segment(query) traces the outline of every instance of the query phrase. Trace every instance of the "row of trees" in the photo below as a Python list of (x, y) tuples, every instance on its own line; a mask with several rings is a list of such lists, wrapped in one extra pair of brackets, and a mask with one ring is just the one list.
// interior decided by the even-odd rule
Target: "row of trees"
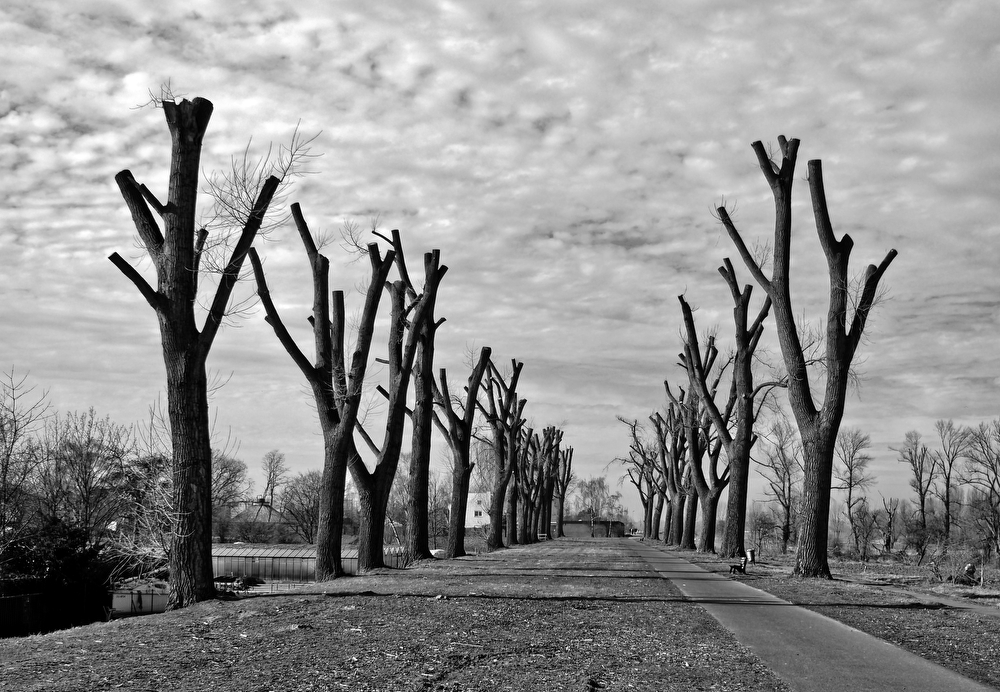
[[(886, 496), (870, 497), (876, 478), (872, 470), (871, 437), (855, 427), (842, 429), (837, 438), (832, 490), (841, 492), (841, 504), (831, 506), (831, 547), (867, 561), (873, 554), (885, 555), (903, 550), (920, 562), (932, 554), (936, 560), (958, 548), (986, 560), (1000, 552), (1000, 419), (971, 426), (956, 425), (953, 420), (938, 420), (935, 425), (936, 444), (927, 445), (918, 431), (908, 431), (901, 446), (889, 448), (897, 454), (898, 462), (906, 466), (913, 495), (910, 500)], [(767, 509), (753, 512), (751, 534), (758, 545), (763, 535), (773, 536), (783, 553), (796, 538), (796, 521), (801, 511), (801, 483), (803, 475), (800, 443), (788, 423), (778, 420), (767, 436), (757, 468), (766, 482), (765, 492)]]
[[(229, 177), (212, 179), (221, 239), (210, 241), (212, 227), (196, 225), (200, 152), (213, 105), (203, 98), (177, 102), (167, 97), (161, 103), (172, 139), (170, 180), (165, 204), (126, 170), (115, 176), (144, 247), (157, 273), (157, 288), (116, 253), (110, 259), (130, 279), (158, 316), (167, 375), (168, 423), (171, 440), (170, 606), (179, 607), (214, 596), (211, 567), (212, 448), (208, 415), (205, 362), (247, 257), (269, 325), (311, 388), (323, 437), (324, 457), (316, 533), (318, 577), (331, 578), (344, 574), (341, 558), (346, 483), (349, 473), (358, 493), (360, 521), (358, 548), (360, 570), (382, 566), (385, 520), (393, 481), (402, 456), (407, 420), (411, 431), (406, 542), (411, 559), (428, 558), (428, 487), (432, 425), (440, 429), (452, 455), (452, 506), (448, 556), (463, 555), (465, 505), (473, 463), (469, 455), (478, 411), (486, 420), (497, 463), (492, 491), (490, 548), (502, 546), (501, 519), (506, 502), (508, 542), (533, 539), (549, 523), (553, 498), (564, 498), (571, 476), (572, 449), (562, 447), (562, 432), (550, 427), (536, 433), (523, 419), (525, 401), (516, 395), (522, 365), (514, 360), (508, 373), (494, 365), (489, 347), (481, 350), (462, 393), (450, 389), (446, 371), (433, 372), (435, 332), (445, 320), (434, 317), (439, 286), (447, 271), (437, 249), (423, 254), (423, 277), (411, 279), (400, 234), (375, 232), (377, 241), (362, 243), (354, 233), (347, 240), (369, 260), (370, 278), (359, 317), (351, 329), (347, 323), (344, 291), (329, 291), (329, 262), (297, 203), (291, 206), (291, 216), (303, 245), (311, 276), (313, 357), (306, 356), (288, 331), (273, 299), (262, 262), (252, 246), (280, 189), (309, 150), (296, 138), (274, 165), (241, 163)], [(383, 363), (387, 380), (376, 388), (386, 401), (379, 441), (362, 413), (383, 294), (390, 302)], [(217, 282), (200, 330), (196, 321), (200, 268), (217, 268)]]
[[(639, 421), (626, 421), (632, 434), (627, 473), (639, 492), (647, 519), (647, 533), (654, 531), (661, 511), (668, 510), (666, 541), (704, 551), (715, 551), (715, 519), (722, 490), (729, 488), (725, 527), (720, 553), (728, 557), (743, 554), (751, 453), (757, 440), (755, 428), (761, 407), (774, 387), (784, 388), (802, 446), (803, 468), (796, 575), (830, 577), (827, 555), (829, 511), (835, 448), (851, 376), (851, 366), (871, 310), (879, 295), (879, 282), (897, 253), (892, 249), (878, 266), (870, 265), (859, 281), (853, 281), (848, 270), (853, 241), (849, 235), (835, 238), (826, 201), (821, 162), (810, 160), (808, 177), (817, 234), (828, 265), (830, 291), (825, 329), (811, 333), (795, 320), (790, 288), (792, 189), (799, 142), (779, 137), (776, 158), (759, 141), (751, 145), (774, 198), (775, 220), (769, 258), (751, 250), (723, 205), (717, 208), (718, 217), (765, 298), (755, 312), (751, 311), (752, 285), (742, 286), (728, 257), (719, 270), (733, 298), (734, 331), (731, 356), (720, 358), (714, 335), (700, 341), (692, 310), (685, 296), (679, 298), (683, 328), (681, 362), (688, 386), (666, 387), (668, 406), (650, 417), (653, 435), (643, 434)], [(755, 354), (768, 316), (772, 317), (784, 363), (777, 375), (755, 378)], [(694, 535), (700, 505), (701, 535)]]

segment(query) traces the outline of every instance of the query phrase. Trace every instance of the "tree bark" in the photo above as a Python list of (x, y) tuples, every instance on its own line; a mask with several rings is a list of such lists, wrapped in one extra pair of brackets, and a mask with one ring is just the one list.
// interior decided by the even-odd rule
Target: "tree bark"
[(795, 571), (798, 576), (831, 578), (827, 555), (830, 493), (835, 441), (844, 412), (850, 367), (871, 309), (875, 301), (880, 280), (897, 253), (891, 249), (879, 266), (868, 265), (853, 314), (849, 314), (849, 259), (854, 243), (846, 233), (838, 242), (834, 235), (825, 196), (821, 163), (817, 160), (809, 161), (809, 182), (817, 234), (828, 264), (830, 287), (823, 362), (826, 383), (821, 407), (817, 409), (812, 396), (807, 363), (799, 335), (790, 296), (791, 195), (799, 140), (779, 137), (780, 164), (772, 161), (763, 144), (758, 141), (752, 145), (762, 172), (771, 189), (775, 207), (775, 224), (771, 278), (766, 276), (740, 235), (724, 207), (718, 208), (719, 217), (755, 280), (771, 298), (779, 343), (787, 371), (789, 402), (802, 438), (804, 461), (804, 476), (801, 521)]
[[(214, 106), (206, 99), (196, 98), (192, 101), (162, 103), (172, 142), (167, 204), (160, 203), (146, 186), (138, 184), (129, 170), (122, 170), (115, 178), (142, 242), (157, 273), (158, 285), (155, 291), (134, 268), (116, 252), (109, 258), (135, 286), (157, 314), (167, 378), (168, 412), (173, 450), (172, 531), (168, 553), (171, 574), (168, 607), (177, 609), (215, 596), (212, 565), (211, 428), (208, 412), (206, 362), (246, 256), (254, 240), (280, 181), (271, 176), (263, 185), (241, 231), (221, 277), (201, 332), (196, 325), (195, 306), (198, 301), (198, 270), (207, 232), (195, 226), (202, 143)], [(150, 208), (161, 217), (164, 227), (162, 234)]]
[[(446, 371), (442, 368), (439, 374), (440, 388), (434, 386), (433, 391), (436, 402), (442, 411), (441, 416), (434, 410), (433, 419), (448, 443), (452, 454), (452, 480), (451, 515), (449, 519), (449, 541), (446, 556), (450, 558), (465, 556), (465, 522), (472, 471), (474, 466), (471, 460), (471, 446), (476, 405), (483, 377), (488, 367), (491, 351), (490, 347), (482, 347), (479, 359), (468, 380), (465, 402), (461, 417), (454, 409), (448, 385)], [(448, 424), (441, 420), (442, 414)]]
[(317, 527), (317, 579), (322, 580), (343, 576), (342, 545), (344, 506), (348, 460), (357, 453), (353, 436), (362, 397), (365, 376), (383, 285), (394, 262), (394, 253), (390, 250), (383, 259), (376, 243), (368, 246), (372, 277), (359, 323), (349, 371), (345, 360), (346, 312), (343, 291), (335, 291), (330, 302), (328, 258), (320, 254), (298, 203), (290, 208), (310, 265), (313, 288), (313, 306), (311, 320), (315, 350), (315, 363), (310, 363), (289, 334), (273, 303), (260, 260), (255, 251), (251, 251), (250, 256), (260, 297), (266, 313), (266, 320), (289, 355), (302, 372), (312, 391), (324, 440), (324, 456), (319, 517)]
[[(381, 446), (376, 446), (358, 422), (355, 427), (376, 457), (374, 470), (369, 471), (358, 453), (348, 459), (348, 467), (359, 493), (361, 516), (358, 546), (358, 568), (361, 573), (385, 566), (383, 545), (386, 510), (401, 451), (405, 421), (407, 414), (406, 399), (417, 347), (417, 342), (424, 324), (432, 315), (433, 297), (447, 268), (439, 263), (439, 251), (424, 254), (424, 290), (421, 297), (407, 305), (407, 281), (399, 280), (385, 286), (390, 295), (392, 307), (388, 340), (388, 388), (381, 391), (388, 401), (384, 437)], [(408, 330), (406, 323), (407, 315), (411, 315)]]

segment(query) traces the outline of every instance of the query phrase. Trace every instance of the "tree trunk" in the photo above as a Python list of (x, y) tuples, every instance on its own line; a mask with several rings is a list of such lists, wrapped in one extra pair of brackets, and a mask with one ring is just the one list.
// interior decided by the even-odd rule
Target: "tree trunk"
[[(195, 307), (198, 303), (198, 278), (201, 255), (208, 233), (196, 227), (201, 148), (214, 105), (206, 99), (196, 98), (192, 101), (161, 102), (172, 140), (167, 204), (160, 203), (146, 186), (138, 184), (129, 170), (120, 171), (115, 178), (147, 254), (156, 270), (158, 282), (156, 290), (116, 252), (109, 258), (139, 291), (158, 316), (167, 380), (167, 394), (173, 452), (173, 523), (168, 553), (171, 572), (169, 608), (180, 608), (215, 596), (211, 551), (212, 522), (211, 517), (211, 431), (207, 403), (206, 360), (228, 308), (232, 290), (280, 181), (272, 176), (265, 181), (245, 222), (221, 275), (201, 332), (196, 327)], [(157, 212), (164, 225), (162, 234), (151, 208)]]
[(507, 507), (507, 528), (508, 546), (520, 544), (518, 531), (519, 493), (515, 482), (515, 487), (508, 488)]
[(760, 168), (772, 192), (775, 213), (771, 278), (765, 275), (753, 254), (740, 235), (724, 207), (717, 208), (719, 217), (755, 280), (772, 300), (777, 334), (787, 374), (789, 403), (798, 426), (803, 445), (804, 465), (803, 499), (795, 571), (798, 576), (831, 578), (827, 557), (829, 526), (829, 506), (835, 442), (844, 412), (849, 371), (871, 310), (877, 298), (879, 282), (897, 253), (891, 249), (878, 266), (869, 265), (864, 273), (861, 289), (852, 311), (849, 304), (849, 260), (855, 241), (846, 233), (839, 241), (834, 234), (826, 200), (821, 161), (813, 160), (808, 163), (808, 178), (817, 235), (828, 264), (829, 290), (824, 353), (822, 365), (826, 381), (820, 409), (816, 409), (809, 379), (809, 368), (803, 349), (790, 296), (792, 201), (791, 197), (799, 140), (779, 137), (780, 162), (773, 161), (760, 140), (752, 144)]
[(685, 493), (683, 528), (679, 547), (683, 549), (696, 550), (696, 519), (698, 514), (699, 500), (699, 496), (693, 487)]
[(411, 561), (432, 558), (429, 545), (428, 524), (428, 490), (430, 474), (432, 421), (434, 400), (433, 385), (434, 333), (435, 328), (432, 313), (421, 331), (413, 368), (414, 386), (414, 402), (412, 420), (412, 447), (409, 467), (411, 490), (409, 498), (408, 525), (406, 529), (407, 544), (406, 549)]
[(701, 512), (702, 528), (698, 548), (698, 552), (711, 553), (715, 553), (716, 524), (720, 495), (715, 493), (711, 493), (701, 499)]
[(465, 521), (468, 505), (468, 499), (472, 470), (472, 466), (466, 466), (462, 460), (458, 458), (453, 461), (451, 504), (452, 510), (449, 519), (449, 538), (446, 556), (451, 559), (466, 555), (465, 540), (465, 534), (466, 530)]
[(204, 365), (198, 358), (167, 361), (168, 392), (174, 393), (167, 399), (173, 449), (173, 507), (186, 509), (175, 513), (174, 538), (171, 543), (169, 556), (170, 578), (169, 607), (177, 608), (213, 598), (215, 594), (212, 558), (211, 485), (212, 478), (210, 428), (207, 398), (207, 380)]
[(680, 546), (683, 542), (685, 518), (688, 515), (685, 506), (687, 497), (686, 493), (682, 493), (677, 494), (671, 502), (671, 511), (669, 520), (670, 528), (667, 544)]

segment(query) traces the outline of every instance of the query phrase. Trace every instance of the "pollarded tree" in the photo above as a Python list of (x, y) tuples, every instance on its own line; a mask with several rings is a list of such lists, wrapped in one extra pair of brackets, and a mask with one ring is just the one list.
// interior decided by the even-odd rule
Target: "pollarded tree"
[(439, 374), (440, 386), (433, 386), (435, 401), (442, 413), (433, 410), (433, 420), (446, 440), (452, 453), (452, 465), (451, 512), (449, 524), (449, 541), (446, 555), (450, 558), (465, 556), (465, 518), (472, 474), (475, 465), (471, 458), (471, 447), (476, 406), (483, 377), (488, 367), (492, 349), (488, 347), (482, 347), (479, 359), (470, 376), (465, 389), (465, 397), (461, 413), (455, 409), (448, 383), (446, 369), (441, 368)]
[(361, 524), (358, 539), (358, 570), (367, 571), (384, 566), (384, 538), (386, 511), (402, 448), (405, 422), (409, 412), (406, 402), (412, 371), (425, 321), (433, 318), (433, 307), (439, 284), (448, 268), (440, 263), (440, 252), (436, 250), (424, 254), (424, 281), (422, 294), (415, 300), (409, 300), (406, 281), (400, 280), (385, 284), (392, 304), (387, 341), (387, 387), (379, 389), (388, 402), (382, 443), (377, 445), (358, 420), (354, 426), (375, 458), (373, 468), (369, 469), (358, 452), (348, 458), (348, 467), (358, 491)]
[(637, 419), (631, 420), (618, 415), (618, 420), (629, 428), (630, 442), (628, 458), (615, 459), (626, 467), (626, 475), (638, 493), (643, 510), (643, 538), (659, 539), (659, 526), (663, 503), (663, 495), (659, 491), (659, 468), (656, 457), (656, 451), (643, 436)]
[(329, 260), (320, 253), (298, 204), (293, 204), (291, 210), (310, 265), (313, 288), (313, 310), (309, 321), (312, 327), (315, 347), (315, 362), (310, 362), (292, 338), (280, 317), (271, 297), (260, 260), (255, 251), (250, 254), (259, 295), (270, 324), (279, 341), (302, 372), (313, 393), (324, 441), (324, 460), (320, 509), (316, 533), (317, 553), (317, 579), (337, 578), (344, 574), (341, 557), (346, 481), (349, 458), (357, 453), (354, 440), (354, 431), (361, 404), (375, 322), (384, 285), (395, 260), (391, 250), (382, 258), (376, 243), (367, 248), (371, 269), (371, 280), (367, 289), (349, 366), (345, 349), (347, 327), (344, 291), (333, 291), (331, 304), (329, 285)]
[(719, 270), (729, 287), (734, 303), (734, 338), (733, 369), (729, 400), (724, 410), (720, 410), (708, 388), (708, 377), (697, 349), (697, 334), (691, 309), (683, 296), (679, 297), (689, 345), (695, 345), (689, 352), (685, 345), (685, 361), (689, 366), (691, 384), (696, 387), (718, 437), (726, 452), (728, 463), (729, 478), (725, 530), (720, 555), (725, 558), (743, 556), (745, 550), (744, 541), (751, 452), (756, 440), (754, 429), (758, 411), (755, 405), (758, 396), (777, 383), (755, 386), (753, 371), (754, 354), (763, 331), (763, 324), (771, 305), (770, 297), (766, 297), (753, 323), (749, 325), (749, 308), (753, 287), (747, 284), (741, 292), (732, 263), (726, 258)]
[[(524, 364), (513, 358), (510, 377), (506, 379), (491, 359), (486, 375), (487, 405), (476, 403), (491, 428), (491, 441), (494, 451), (495, 468), (491, 484), (490, 523), (487, 539), (487, 549), (491, 551), (503, 548), (503, 535), (504, 505), (509, 485), (521, 453), (520, 446), (521, 431), (525, 422), (522, 416), (526, 400), (517, 398), (517, 384)], [(516, 540), (512, 531), (508, 531), (509, 540)]]
[[(735, 406), (736, 390), (734, 381), (723, 413), (716, 408), (714, 401), (725, 367), (721, 367), (713, 374), (718, 354), (713, 335), (706, 341), (704, 357), (701, 353), (690, 309), (681, 296), (687, 335), (680, 359), (688, 374), (689, 388), (686, 401), (675, 398), (668, 386), (667, 395), (680, 410), (686, 432), (688, 459), (686, 471), (697, 500), (689, 492), (685, 520), (685, 531), (681, 547), (689, 549), (696, 548), (700, 552), (714, 552), (717, 511), (722, 492), (729, 485), (730, 473), (729, 466), (721, 467), (719, 462), (724, 441), (712, 411), (713, 407), (724, 429), (728, 428)], [(699, 504), (701, 509), (701, 533), (694, 542), (695, 508)]]
[[(408, 470), (409, 488), (407, 495), (408, 508), (405, 514), (405, 535), (407, 554), (412, 561), (431, 558), (428, 531), (429, 520), (428, 509), (431, 454), (431, 437), (435, 398), (435, 382), (433, 368), (435, 338), (438, 327), (446, 320), (435, 320), (433, 313), (436, 303), (436, 283), (431, 283), (434, 293), (429, 294), (425, 291), (422, 297), (427, 318), (413, 328), (418, 329), (415, 354), (412, 367), (414, 395), (414, 405), (410, 413), (412, 420), (412, 439)], [(400, 232), (394, 228), (389, 236), (373, 230), (375, 235), (389, 243), (394, 251), (397, 271), (405, 287), (407, 300), (414, 305), (420, 296), (410, 278), (405, 259)], [(441, 275), (447, 268), (442, 268)]]
[[(158, 317), (167, 379), (167, 393), (173, 461), (173, 511), (176, 519), (170, 546), (170, 608), (180, 608), (215, 596), (212, 561), (211, 428), (209, 417), (206, 360), (226, 313), (246, 256), (262, 224), (264, 216), (281, 181), (273, 175), (265, 181), (242, 222), (232, 253), (225, 263), (203, 327), (197, 328), (195, 309), (198, 304), (199, 271), (209, 234), (196, 226), (196, 219), (202, 143), (214, 106), (204, 98), (189, 100), (161, 102), (172, 140), (169, 184), (166, 203), (161, 203), (145, 185), (140, 185), (129, 170), (123, 170), (115, 177), (143, 245), (157, 273), (157, 288), (153, 288), (133, 266), (116, 252), (109, 257), (141, 293)], [(164, 223), (162, 232), (153, 213)]]
[(566, 498), (574, 479), (572, 468), (573, 447), (569, 447), (560, 451), (558, 473), (556, 474), (554, 496), (557, 502), (556, 519), (556, 537), (565, 537), (563, 529), (565, 513)]
[(853, 293), (848, 261), (855, 242), (847, 233), (839, 240), (835, 237), (826, 201), (821, 162), (815, 159), (808, 163), (808, 176), (815, 222), (820, 244), (827, 259), (830, 284), (824, 355), (820, 358), (826, 385), (819, 405), (814, 399), (808, 365), (796, 322), (790, 294), (790, 277), (792, 210), (792, 188), (799, 141), (779, 137), (780, 162), (773, 161), (760, 140), (752, 145), (762, 172), (771, 189), (775, 206), (775, 220), (771, 277), (767, 276), (736, 228), (724, 207), (716, 211), (754, 279), (771, 299), (779, 343), (787, 372), (789, 402), (800, 433), (804, 458), (804, 481), (800, 531), (795, 573), (801, 576), (831, 578), (827, 555), (828, 545), (830, 493), (835, 443), (844, 412), (852, 363), (884, 274), (897, 253), (891, 249), (880, 264), (867, 266), (858, 294)]
[(683, 484), (687, 440), (679, 405), (670, 401), (665, 416), (658, 411), (650, 417), (656, 434), (657, 448), (657, 456), (660, 468), (660, 492), (665, 495), (667, 506), (667, 516), (663, 536), (664, 542), (670, 545), (680, 545), (683, 534), (686, 496)]

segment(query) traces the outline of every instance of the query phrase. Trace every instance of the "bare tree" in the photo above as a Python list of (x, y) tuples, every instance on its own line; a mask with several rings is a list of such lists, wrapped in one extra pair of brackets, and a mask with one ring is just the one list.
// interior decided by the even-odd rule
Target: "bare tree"
[(320, 506), (322, 491), (322, 472), (313, 470), (292, 477), (285, 485), (282, 498), (283, 513), (289, 521), (295, 534), (307, 543), (313, 543), (316, 539), (319, 522)]
[(667, 386), (668, 397), (680, 409), (686, 430), (688, 457), (686, 472), (700, 504), (702, 531), (695, 546), (690, 544), (695, 524), (694, 509), (696, 503), (690, 495), (687, 503), (688, 515), (685, 519), (686, 531), (681, 548), (696, 548), (700, 552), (715, 552), (715, 536), (718, 505), (722, 493), (729, 484), (730, 470), (728, 465), (721, 467), (719, 462), (724, 442), (718, 424), (728, 433), (728, 427), (734, 411), (737, 393), (734, 379), (723, 414), (715, 405), (714, 401), (725, 367), (721, 367), (713, 373), (718, 354), (713, 335), (708, 338), (702, 356), (690, 309), (680, 296), (687, 335), (680, 359), (687, 372), (689, 383), (687, 398), (683, 403)]
[(650, 418), (655, 430), (657, 443), (657, 453), (660, 469), (660, 492), (665, 496), (667, 504), (667, 517), (664, 529), (664, 542), (671, 545), (680, 545), (683, 536), (686, 496), (683, 479), (685, 463), (687, 439), (679, 404), (669, 402), (666, 411), (666, 416), (657, 411)]
[(560, 451), (558, 472), (555, 477), (555, 497), (557, 501), (556, 522), (556, 537), (565, 537), (563, 527), (565, 516), (566, 497), (574, 481), (572, 463), (574, 451), (573, 447), (569, 447)]
[(394, 251), (397, 270), (405, 288), (407, 300), (414, 305), (420, 297), (426, 315), (422, 322), (411, 327), (417, 330), (416, 352), (412, 367), (414, 394), (414, 405), (410, 413), (412, 420), (412, 441), (408, 472), (410, 483), (405, 531), (407, 553), (412, 560), (431, 558), (428, 533), (429, 520), (428, 513), (432, 427), (435, 383), (433, 367), (436, 330), (445, 320), (435, 320), (434, 316), (437, 294), (437, 286), (448, 267), (440, 266), (437, 281), (425, 281), (423, 295), (419, 296), (407, 270), (400, 232), (394, 229), (388, 237), (374, 229), (374, 234), (389, 243)]
[(764, 491), (768, 499), (778, 505), (777, 511), (781, 535), (781, 553), (786, 554), (791, 536), (795, 507), (799, 497), (802, 474), (801, 451), (793, 427), (784, 418), (776, 420), (771, 429), (770, 442), (765, 452), (763, 461), (759, 461), (759, 471), (769, 486)]
[(344, 501), (349, 458), (357, 455), (354, 432), (360, 409), (375, 323), (384, 285), (395, 260), (391, 250), (382, 258), (376, 244), (368, 245), (368, 252), (371, 268), (371, 280), (365, 294), (364, 307), (358, 322), (354, 349), (348, 368), (345, 346), (347, 333), (344, 291), (333, 291), (331, 303), (329, 288), (329, 260), (320, 253), (298, 204), (292, 204), (291, 211), (310, 265), (313, 287), (313, 307), (310, 319), (315, 343), (315, 363), (311, 363), (299, 348), (284, 325), (272, 301), (260, 260), (255, 251), (250, 254), (259, 295), (267, 315), (267, 319), (279, 341), (302, 372), (313, 393), (324, 441), (324, 461), (319, 523), (317, 530), (317, 579), (337, 578), (344, 574), (341, 556), (344, 521)]
[[(238, 238), (223, 269), (203, 327), (198, 331), (195, 310), (198, 303), (199, 270), (209, 232), (195, 227), (202, 141), (214, 107), (206, 98), (176, 103), (164, 99), (162, 106), (172, 139), (169, 185), (166, 204), (160, 202), (146, 186), (138, 183), (128, 169), (115, 177), (145, 250), (156, 269), (158, 285), (155, 290), (136, 269), (116, 252), (109, 257), (138, 290), (158, 316), (167, 378), (168, 409), (172, 439), (174, 512), (179, 525), (174, 529), (170, 554), (170, 608), (180, 608), (215, 596), (212, 565), (211, 432), (208, 410), (208, 385), (205, 362), (224, 318), (242, 266), (281, 180), (274, 176), (267, 177), (242, 223)], [(162, 233), (152, 212), (158, 214), (164, 225)]]
[(863, 451), (870, 448), (870, 436), (855, 428), (844, 428), (838, 434), (835, 451), (839, 464), (832, 473), (839, 484), (832, 488), (846, 492), (844, 514), (851, 532), (855, 550), (859, 555), (862, 553), (861, 530), (857, 515), (859, 508), (867, 508), (867, 501), (863, 494), (874, 482), (874, 477), (868, 469), (873, 458)]
[(406, 281), (399, 280), (385, 285), (389, 294), (391, 307), (387, 345), (388, 386), (380, 390), (387, 402), (383, 442), (378, 446), (358, 420), (355, 424), (356, 429), (375, 458), (373, 468), (369, 469), (358, 453), (352, 454), (348, 460), (348, 468), (358, 490), (361, 522), (358, 544), (358, 571), (366, 571), (384, 566), (383, 546), (386, 508), (401, 452), (405, 421), (409, 412), (406, 401), (413, 367), (417, 353), (417, 343), (424, 331), (424, 322), (433, 318), (432, 310), (438, 286), (447, 269), (440, 261), (440, 253), (436, 250), (424, 254), (424, 282), (422, 295), (415, 301), (408, 300)]
[(452, 466), (451, 511), (449, 527), (449, 542), (446, 554), (448, 558), (465, 556), (465, 518), (474, 464), (471, 457), (471, 447), (477, 401), (484, 374), (488, 368), (491, 351), (490, 347), (483, 347), (465, 388), (465, 397), (461, 410), (456, 410), (448, 383), (446, 369), (441, 368), (439, 374), (440, 386), (432, 388), (438, 408), (433, 411), (433, 420), (448, 443), (452, 456)]
[(629, 456), (625, 458), (618, 458), (617, 461), (625, 466), (627, 477), (638, 493), (643, 510), (643, 538), (658, 539), (659, 517), (655, 510), (659, 498), (661, 511), (663, 496), (659, 491), (658, 476), (659, 468), (657, 462), (655, 446), (649, 443), (643, 436), (637, 419), (630, 420), (618, 415), (618, 420), (629, 428), (630, 439)]
[(1000, 417), (971, 429), (968, 447), (966, 451), (966, 464), (963, 470), (963, 481), (972, 486), (972, 492), (966, 502), (970, 507), (972, 516), (982, 539), (989, 542), (995, 552), (1000, 555)]
[(285, 460), (285, 455), (276, 449), (268, 451), (261, 460), (261, 469), (264, 479), (264, 487), (261, 494), (266, 500), (269, 507), (275, 508), (275, 496), (280, 493), (280, 489), (284, 484), (288, 474), (288, 470)]
[(131, 430), (127, 427), (116, 424), (108, 417), (100, 418), (92, 408), (84, 413), (73, 412), (49, 419), (45, 427), (44, 461), (39, 471), (40, 510), (45, 524), (62, 523), (82, 530), (93, 545), (100, 547), (106, 540), (109, 526), (120, 515), (123, 504), (122, 483), (134, 449)]
[(36, 394), (34, 387), (29, 386), (25, 376), (17, 376), (12, 369), (0, 375), (0, 528), (0, 556), (4, 553), (5, 548), (24, 537), (30, 530), (29, 516), (30, 512), (31, 484), (35, 473), (44, 458), (35, 435), (43, 424), (49, 409), (45, 393)]
[[(487, 549), (493, 551), (503, 547), (503, 532), (504, 506), (509, 485), (520, 456), (520, 443), (521, 431), (525, 421), (522, 416), (526, 400), (517, 398), (517, 385), (523, 364), (513, 359), (511, 374), (506, 379), (491, 359), (486, 375), (486, 392), (488, 408), (481, 403), (477, 403), (491, 429), (491, 440), (495, 453), (495, 472), (491, 483), (490, 526), (487, 538)], [(508, 530), (508, 541), (516, 540), (513, 530)]]
[(767, 276), (736, 228), (724, 206), (717, 209), (719, 217), (755, 280), (771, 299), (779, 342), (787, 371), (789, 400), (801, 437), (805, 468), (800, 532), (795, 571), (799, 576), (831, 578), (827, 557), (830, 494), (835, 444), (843, 416), (852, 364), (871, 310), (878, 295), (879, 282), (897, 253), (891, 249), (878, 266), (869, 265), (863, 277), (859, 293), (852, 299), (849, 262), (854, 240), (846, 233), (839, 241), (835, 237), (826, 201), (821, 162), (815, 159), (808, 163), (808, 175), (815, 221), (820, 244), (827, 259), (830, 284), (824, 354), (821, 359), (825, 381), (823, 397), (818, 407), (813, 397), (808, 365), (796, 323), (790, 292), (790, 266), (792, 187), (799, 140), (779, 137), (780, 162), (773, 161), (760, 140), (752, 145), (762, 172), (772, 191), (775, 205), (775, 220), (771, 277)]
[(956, 426), (952, 420), (945, 421), (937, 420), (935, 426), (940, 442), (940, 449), (932, 452), (941, 481), (936, 493), (943, 504), (944, 513), (943, 536), (946, 545), (950, 542), (954, 511), (953, 485), (957, 478), (957, 473), (959, 469), (959, 461), (966, 456), (969, 442), (970, 432), (966, 427)]
[(899, 523), (896, 518), (899, 514), (900, 502), (898, 498), (888, 498), (882, 498), (883, 511), (881, 515), (882, 523), (880, 527), (883, 538), (883, 553), (887, 555), (891, 553), (896, 540), (899, 534)]
[(924, 537), (924, 542), (928, 541), (927, 504), (928, 497), (932, 491), (937, 473), (936, 457), (931, 454), (927, 446), (921, 442), (921, 435), (916, 431), (910, 431), (905, 434), (905, 441), (903, 446), (899, 448), (889, 448), (898, 453), (898, 461), (908, 465), (912, 475), (909, 480), (910, 487), (917, 493), (920, 522), (920, 530)]
[(754, 354), (763, 331), (763, 323), (770, 309), (771, 299), (766, 297), (752, 324), (748, 325), (752, 286), (746, 285), (741, 292), (732, 263), (727, 257), (719, 270), (728, 285), (735, 304), (733, 312), (735, 349), (733, 356), (733, 371), (729, 398), (724, 411), (717, 406), (713, 392), (709, 391), (708, 373), (704, 367), (697, 346), (697, 334), (691, 309), (683, 296), (679, 296), (687, 337), (684, 356), (689, 368), (689, 379), (698, 392), (727, 456), (729, 476), (725, 531), (721, 551), (721, 557), (742, 557), (745, 551), (744, 540), (751, 451), (756, 441), (754, 429), (758, 411), (755, 407), (755, 401), (759, 395), (778, 383), (755, 385), (753, 373)]

